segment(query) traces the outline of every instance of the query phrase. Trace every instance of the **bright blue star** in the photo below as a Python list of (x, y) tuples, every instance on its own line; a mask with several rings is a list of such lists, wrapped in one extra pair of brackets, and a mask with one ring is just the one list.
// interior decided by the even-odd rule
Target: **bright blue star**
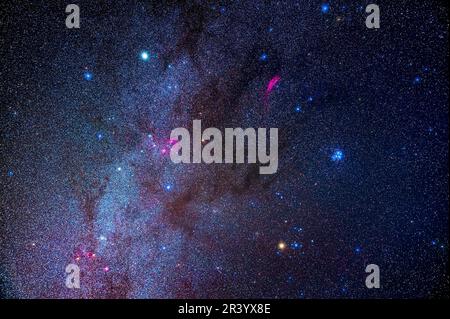
[(355, 253), (358, 254), (363, 250), (359, 247), (356, 247), (355, 249)]
[(143, 61), (147, 61), (150, 57), (149, 53), (146, 51), (142, 51), (140, 54), (140, 56)]
[(264, 53), (262, 53), (260, 57), (260, 61), (267, 61), (268, 59), (268, 54)]
[(417, 84), (419, 84), (422, 80), (420, 76), (416, 76), (414, 79), (414, 83)]
[(165, 186), (165, 188), (168, 192), (169, 191), (172, 189), (172, 185), (168, 184)]
[(300, 105), (296, 105), (295, 110), (296, 113), (298, 113), (302, 112), (302, 109)]
[(10, 177), (14, 176), (14, 172), (12, 170), (8, 170), (7, 175)]
[(343, 160), (344, 158), (344, 154), (342, 150), (335, 150), (331, 156), (331, 160), (335, 162), (338, 162)]
[(324, 13), (328, 13), (330, 10), (330, 5), (327, 3), (325, 3), (321, 5), (321, 12)]
[(86, 70), (83, 74), (83, 78), (88, 81), (91, 81), (93, 78), (93, 74), (91, 72), (87, 71)]
[(302, 244), (295, 241), (291, 243), (290, 247), (294, 250), (298, 250), (302, 248), (303, 246)]

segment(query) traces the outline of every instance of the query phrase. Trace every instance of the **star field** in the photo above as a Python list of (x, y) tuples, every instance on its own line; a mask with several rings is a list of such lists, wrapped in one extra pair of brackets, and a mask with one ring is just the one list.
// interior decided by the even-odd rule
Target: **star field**
[[(368, 29), (365, 24), (367, 1), (219, 1), (115, 2), (108, 5), (79, 0), (81, 19), (79, 30), (65, 28), (65, 2), (30, 4), (14, 2), (1, 4), (1, 133), (0, 292), (5, 298), (427, 298), (448, 295), (448, 11), (439, 1), (376, 1), (381, 11), (381, 29)], [(170, 131), (178, 126), (191, 129), (193, 119), (202, 119), (202, 127), (279, 128), (279, 162), (277, 174), (260, 176), (257, 164), (174, 164), (170, 159)], [(65, 267), (72, 262), (81, 268), (81, 289), (65, 288)], [(381, 275), (381, 289), (367, 289), (365, 283), (367, 264), (378, 264)]]

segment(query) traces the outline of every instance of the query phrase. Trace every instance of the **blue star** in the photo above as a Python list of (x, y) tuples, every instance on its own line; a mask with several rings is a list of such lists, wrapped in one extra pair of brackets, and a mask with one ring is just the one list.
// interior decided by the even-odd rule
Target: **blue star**
[(146, 51), (142, 51), (140, 54), (140, 58), (144, 61), (145, 61), (149, 60), (150, 56), (148, 52)]
[(7, 175), (10, 177), (14, 176), (14, 172), (12, 170), (8, 170)]
[(342, 150), (335, 150), (331, 156), (331, 160), (335, 162), (338, 162), (343, 160), (344, 158), (344, 154)]
[(172, 189), (172, 185), (168, 184), (165, 186), (165, 188), (168, 192), (169, 191)]
[(298, 113), (302, 112), (302, 109), (300, 105), (297, 105), (295, 108), (295, 112)]
[(422, 79), (420, 76), (416, 76), (414, 79), (414, 84), (418, 84), (421, 83)]
[(88, 81), (91, 81), (93, 78), (93, 74), (91, 72), (87, 71), (86, 70), (83, 74), (83, 78)]
[(327, 3), (325, 3), (321, 5), (321, 12), (324, 13), (328, 13), (330, 10), (330, 5)]
[(361, 253), (362, 249), (361, 247), (356, 247), (355, 250), (356, 255), (357, 254)]
[(295, 241), (291, 243), (290, 247), (294, 250), (298, 250), (302, 248), (303, 246), (302, 244)]
[(102, 132), (97, 132), (96, 136), (97, 140), (101, 141), (104, 137), (104, 136)]
[(261, 60), (259, 61), (267, 61), (268, 59), (268, 54), (264, 53), (262, 53), (259, 59)]

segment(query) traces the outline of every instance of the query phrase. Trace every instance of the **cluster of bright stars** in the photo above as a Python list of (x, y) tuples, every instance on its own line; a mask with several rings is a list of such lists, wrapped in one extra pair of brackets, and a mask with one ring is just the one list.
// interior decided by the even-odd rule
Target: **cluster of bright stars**
[(334, 162), (339, 162), (343, 160), (344, 158), (344, 152), (342, 150), (338, 149), (334, 151), (331, 156), (331, 160)]

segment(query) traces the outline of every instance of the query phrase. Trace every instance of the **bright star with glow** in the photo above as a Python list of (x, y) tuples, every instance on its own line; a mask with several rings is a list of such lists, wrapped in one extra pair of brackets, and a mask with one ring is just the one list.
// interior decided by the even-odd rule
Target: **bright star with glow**
[(280, 251), (282, 251), (286, 249), (287, 247), (286, 243), (284, 241), (280, 241), (277, 246)]
[(150, 57), (149, 53), (146, 51), (142, 51), (140, 55), (140, 56), (143, 61), (147, 61)]
[(328, 13), (330, 10), (330, 5), (327, 3), (325, 3), (321, 5), (321, 9), (322, 13)]
[(88, 81), (91, 81), (93, 78), (93, 74), (91, 72), (87, 71), (86, 70), (83, 74), (83, 78)]

